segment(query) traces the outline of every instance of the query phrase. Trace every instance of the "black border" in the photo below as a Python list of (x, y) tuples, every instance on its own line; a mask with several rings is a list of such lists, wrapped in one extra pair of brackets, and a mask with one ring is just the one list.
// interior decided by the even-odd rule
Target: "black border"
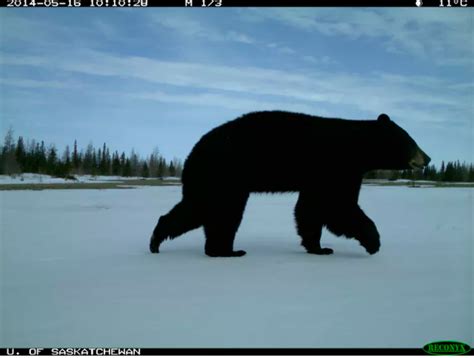
[[(142, 356), (155, 355), (183, 356), (216, 355), (229, 355), (233, 356), (242, 355), (285, 356), (294, 355), (298, 356), (317, 355), (371, 356), (376, 355), (429, 355), (421, 348), (139, 348)], [(192, 0), (193, 7), (185, 4), (191, 0), (147, 0), (147, 7), (174, 7), (201, 8), (250, 7), (412, 7), (417, 8), (414, 0), (213, 0), (204, 0), (209, 6), (202, 6), (203, 0)], [(29, 356), (31, 348), (0, 348), (0, 356), (7, 356), (7, 349), (14, 349), (16, 355)], [(422, 0), (422, 7), (440, 7), (440, 0)], [(30, 356), (52, 356), (52, 348), (43, 348), (36, 354)], [(81, 0), (81, 7), (90, 7), (92, 0)], [(0, 7), (6, 7), (6, 0), (0, 0)], [(471, 7), (474, 0), (468, 0), (468, 7)], [(451, 0), (452, 8), (461, 7), (455, 5), (453, 0)], [(474, 351), (470, 350), (466, 355), (474, 355)], [(23, 6), (10, 8), (32, 8)], [(70, 347), (59, 348), (57, 349), (66, 349)], [(76, 347), (78, 349), (90, 349)], [(61, 5), (57, 7), (65, 7)]]
[[(67, 4), (76, 3), (80, 5), (75, 7), (91, 7), (92, 2), (97, 9), (110, 8), (124, 8), (137, 9), (151, 7), (180, 7), (192, 9), (200, 8), (202, 9), (211, 8), (215, 9), (233, 7), (406, 7), (419, 8), (434, 7), (442, 9), (459, 8), (460, 1), (467, 2), (467, 7), (473, 7), (474, 0), (447, 0), (443, 0), (444, 6), (440, 7), (441, 0), (119, 0), (80, 0), (76, 1), (68, 0), (55, 0), (56, 6), (51, 6), (51, 0), (36, 0), (36, 6), (24, 6), (23, 3), (30, 3), (31, 0), (20, 0), (22, 6), (11, 6), (11, 0), (0, 0), (0, 7), (15, 8), (47, 8), (52, 9), (62, 7), (72, 8), (76, 8)], [(113, 6), (118, 3), (124, 6)], [(449, 1), (452, 6), (447, 6)], [(204, 2), (207, 6), (202, 6)]]
[[(140, 349), (140, 355), (145, 356), (153, 355), (186, 356), (194, 356), (207, 355), (211, 356), (220, 355), (228, 355), (232, 356), (243, 355), (272, 356), (290, 356), (326, 355), (331, 356), (336, 355), (340, 356), (342, 355), (346, 356), (353, 355), (358, 356), (362, 355), (366, 356), (383, 355), (428, 355), (420, 348), (142, 348), (134, 347)], [(7, 356), (7, 350), (14, 350), (14, 356), (18, 355), (27, 356), (48, 356), (52, 355), (52, 348), (43, 348), (36, 354), (30, 354), (30, 348), (15, 348), (0, 348), (0, 356)], [(91, 349), (89, 348), (83, 348), (75, 347), (75, 349)], [(68, 349), (69, 347), (59, 348), (57, 349)], [(473, 355), (471, 351), (466, 355)]]

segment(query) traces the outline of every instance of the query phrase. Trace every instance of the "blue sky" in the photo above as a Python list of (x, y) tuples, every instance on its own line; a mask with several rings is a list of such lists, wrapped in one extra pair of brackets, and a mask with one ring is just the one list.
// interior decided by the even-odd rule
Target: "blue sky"
[(98, 147), (105, 141), (111, 149), (129, 152), (132, 148), (145, 157), (156, 147), (168, 160), (177, 157), (184, 160), (194, 143), (207, 131), (217, 125), (250, 111), (280, 109), (325, 116), (360, 119), (373, 118), (383, 112), (407, 130), (438, 166), (444, 160), (473, 161), (474, 41), (472, 8), (449, 9), (389, 8), (217, 8), (83, 9), (0, 9), (0, 45), (1, 135), (12, 125), (16, 135), (56, 144), (60, 150), (77, 139), (79, 147), (85, 148), (90, 141)]

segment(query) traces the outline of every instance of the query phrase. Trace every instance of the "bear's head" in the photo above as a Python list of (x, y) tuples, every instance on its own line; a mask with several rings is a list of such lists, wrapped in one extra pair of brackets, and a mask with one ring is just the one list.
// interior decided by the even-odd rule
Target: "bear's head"
[(375, 153), (379, 165), (377, 169), (421, 169), (431, 161), (430, 157), (424, 153), (406, 131), (391, 120), (387, 114), (380, 114), (375, 124), (377, 127), (376, 133), (377, 153)]

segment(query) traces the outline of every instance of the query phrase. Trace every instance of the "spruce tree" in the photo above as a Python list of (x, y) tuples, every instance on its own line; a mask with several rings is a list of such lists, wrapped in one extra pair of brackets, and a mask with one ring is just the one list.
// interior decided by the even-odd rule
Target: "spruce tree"
[(46, 173), (50, 175), (56, 175), (57, 167), (57, 151), (54, 145), (50, 145), (49, 149), (48, 150), (47, 160), (46, 167)]
[(75, 140), (74, 143), (73, 151), (72, 156), (72, 165), (76, 174), (79, 172), (80, 163), (78, 151), (77, 146), (77, 140)]
[(438, 174), (438, 178), (440, 178), (437, 180), (444, 181), (445, 179), (445, 163), (446, 162), (442, 161), (440, 170)]
[(24, 171), (26, 162), (26, 152), (24, 143), (23, 138), (21, 135), (18, 139), (15, 151), (15, 154), (16, 160), (19, 165), (19, 167), (20, 171)]
[(4, 139), (4, 144), (2, 150), (3, 153), (13, 153), (15, 149), (14, 141), (13, 136), (14, 132), (12, 127), (9, 127)]
[(182, 173), (183, 164), (182, 163), (179, 159), (175, 157), (173, 160), (173, 162), (175, 169), (175, 176), (180, 177), (181, 177)]
[(36, 141), (34, 140), (29, 140), (27, 143), (25, 151), (26, 151), (25, 158), (25, 165), (24, 172), (34, 173), (37, 172), (34, 161), (35, 159), (35, 155)]
[(158, 166), (157, 175), (160, 179), (161, 178), (166, 175), (165, 170), (166, 166), (166, 162), (164, 158), (160, 157)]
[(158, 169), (160, 156), (159, 151), (157, 147), (155, 147), (152, 152), (149, 159), (149, 172), (151, 177), (158, 177)]
[(133, 148), (130, 155), (130, 162), (131, 172), (130, 176), (139, 176), (142, 168), (140, 167), (139, 158), (137, 154)]
[(67, 144), (63, 154), (62, 164), (63, 168), (63, 176), (69, 175), (70, 172), (72, 167), (69, 144), (68, 146)]
[(121, 168), (119, 155), (117, 151), (115, 151), (113, 155), (112, 162), (112, 174), (116, 176), (120, 176), (121, 174)]
[[(100, 153), (99, 155), (99, 171), (101, 175), (107, 175), (108, 173), (108, 169), (107, 150), (106, 143), (104, 143), (103, 146), (101, 154)], [(100, 152), (100, 150), (99, 148), (99, 154)]]
[(4, 140), (4, 144), (2, 150), (2, 172), (9, 175), (19, 173), (20, 171), (20, 167), (16, 159), (15, 152), (15, 146), (13, 136), (13, 130), (11, 126), (5, 136)]
[(110, 152), (109, 148), (106, 148), (105, 157), (104, 169), (105, 175), (110, 175), (111, 173), (111, 168), (112, 162), (110, 154)]
[[(94, 148), (92, 152), (92, 156), (91, 171), (91, 175), (95, 176), (97, 175), (98, 163), (98, 157), (95, 148)], [(100, 152), (100, 149), (99, 150)]]
[(173, 163), (173, 161), (171, 161), (168, 169), (169, 175), (173, 177), (176, 176), (176, 172), (175, 167)]
[(443, 181), (450, 182), (454, 181), (455, 174), (454, 171), (455, 171), (454, 166), (452, 162), (448, 162), (446, 166), (445, 171), (443, 177)]
[(470, 182), (474, 182), (474, 165), (472, 164), (469, 165), (468, 176), (468, 181)]
[(120, 157), (120, 166), (122, 171), (122, 175), (124, 175), (123, 172), (125, 167), (126, 161), (126, 157), (125, 152), (122, 152), (121, 156)]
[(47, 155), (44, 141), (41, 141), (41, 142), (37, 156), (38, 156), (39, 170), (40, 173), (46, 173), (48, 169), (47, 164)]
[(141, 175), (142, 177), (147, 178), (149, 177), (149, 169), (146, 161), (144, 161), (142, 166)]
[(85, 174), (92, 174), (93, 168), (93, 163), (94, 159), (93, 159), (95, 155), (94, 150), (92, 143), (89, 143), (86, 149), (83, 160), (83, 169)]
[(129, 158), (126, 158), (125, 163), (123, 169), (123, 176), (128, 177), (132, 176), (132, 172), (131, 163)]

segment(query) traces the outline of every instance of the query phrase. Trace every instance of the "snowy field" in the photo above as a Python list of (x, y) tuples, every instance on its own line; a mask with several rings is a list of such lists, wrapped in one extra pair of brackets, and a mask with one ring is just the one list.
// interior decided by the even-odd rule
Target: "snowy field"
[[(128, 180), (146, 180), (142, 177), (132, 177), (110, 176), (77, 175), (75, 180), (53, 177), (49, 175), (32, 173), (22, 173), (24, 174), (10, 175), (0, 175), (0, 185), (5, 184), (11, 185), (12, 184), (48, 184), (93, 183), (122, 182)], [(163, 180), (180, 180), (180, 178), (174, 177), (164, 177)]]
[(159, 256), (148, 253), (148, 240), (158, 216), (168, 211), (180, 198), (180, 187), (147, 187), (129, 190), (74, 190), (0, 191), (1, 245), (1, 287), (0, 346), (33, 347), (66, 346), (203, 347), (421, 347), (429, 342), (440, 340), (458, 340), (473, 345), (473, 248), (472, 244), (473, 188), (421, 188), (364, 186), (361, 193), (361, 205), (377, 224), (382, 237), (381, 252), (371, 257), (353, 240), (344, 240), (324, 231), (323, 244), (336, 250), (333, 256), (314, 256), (305, 253), (295, 232), (292, 214), (296, 194), (251, 196), (236, 241), (236, 248), (248, 250), (243, 258), (207, 258), (203, 252), (203, 231), (198, 229), (163, 245)]
[(75, 180), (53, 177), (49, 175), (32, 173), (23, 173), (25, 174), (9, 175), (0, 175), (0, 184), (61, 184), (74, 182), (89, 183), (99, 183), (119, 181), (123, 180), (123, 177), (113, 176), (95, 176), (87, 175), (77, 176)]

